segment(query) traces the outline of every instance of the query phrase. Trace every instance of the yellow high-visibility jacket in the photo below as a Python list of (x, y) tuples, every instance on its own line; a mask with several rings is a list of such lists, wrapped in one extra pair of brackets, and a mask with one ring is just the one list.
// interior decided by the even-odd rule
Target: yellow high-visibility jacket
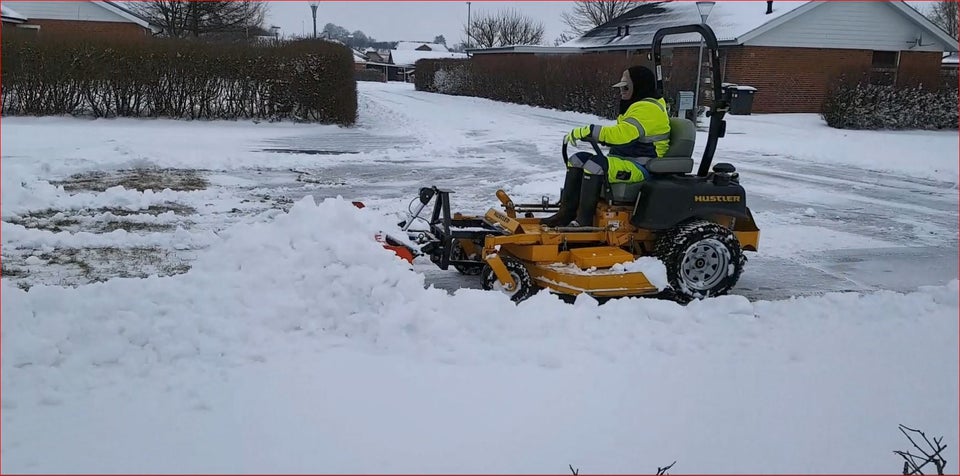
[(616, 125), (599, 127), (599, 134), (595, 127), (593, 133), (598, 135), (598, 141), (611, 147), (609, 155), (622, 158), (651, 157), (658, 158), (664, 156), (669, 148), (670, 124), (665, 101), (661, 99), (646, 98), (632, 104), (624, 114), (618, 116)]

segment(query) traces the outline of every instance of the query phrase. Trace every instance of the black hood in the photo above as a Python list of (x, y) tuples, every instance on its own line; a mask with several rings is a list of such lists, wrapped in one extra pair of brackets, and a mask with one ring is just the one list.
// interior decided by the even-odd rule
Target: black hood
[(662, 96), (656, 93), (656, 80), (653, 71), (643, 66), (632, 66), (628, 70), (633, 86), (633, 96), (629, 99), (620, 101), (619, 113), (623, 115), (632, 104), (645, 98), (649, 98), (660, 99)]

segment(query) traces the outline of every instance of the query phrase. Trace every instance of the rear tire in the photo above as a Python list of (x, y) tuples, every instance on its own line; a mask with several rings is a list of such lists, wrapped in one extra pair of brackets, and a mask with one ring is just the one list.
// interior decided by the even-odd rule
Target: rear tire
[(485, 263), (480, 274), (481, 278), (481, 286), (485, 291), (498, 290), (509, 296), (511, 300), (517, 303), (521, 302), (535, 295), (541, 289), (534, 282), (527, 269), (520, 261), (515, 258), (504, 256), (500, 256), (513, 280), (518, 284), (513, 291), (508, 291), (502, 287), (492, 269), (489, 265)]
[(677, 301), (685, 303), (697, 299), (723, 295), (735, 286), (742, 272), (746, 259), (736, 235), (729, 229), (716, 223), (704, 220), (696, 219), (681, 224), (660, 236), (655, 244), (655, 254), (666, 267), (668, 280), (672, 290), (671, 294)]

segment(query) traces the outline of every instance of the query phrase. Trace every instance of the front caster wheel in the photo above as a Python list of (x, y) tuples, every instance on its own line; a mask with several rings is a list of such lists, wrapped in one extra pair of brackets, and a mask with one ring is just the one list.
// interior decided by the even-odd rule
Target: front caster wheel
[(480, 274), (481, 280), (481, 285), (484, 290), (498, 290), (508, 295), (512, 301), (519, 303), (534, 295), (539, 291), (539, 287), (535, 285), (527, 269), (520, 261), (515, 258), (504, 256), (501, 258), (511, 277), (517, 285), (512, 289), (507, 289), (500, 283), (490, 266), (485, 264)]

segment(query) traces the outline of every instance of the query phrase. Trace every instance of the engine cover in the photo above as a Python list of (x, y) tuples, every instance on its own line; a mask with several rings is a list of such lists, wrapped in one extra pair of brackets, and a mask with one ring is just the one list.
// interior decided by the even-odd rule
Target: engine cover
[(700, 217), (707, 218), (713, 215), (721, 215), (737, 217), (747, 217), (745, 191), (738, 183), (731, 181), (715, 181), (712, 174), (708, 177), (687, 176), (667, 177), (657, 177), (644, 183), (637, 200), (630, 223), (641, 229), (666, 230), (692, 217)]

